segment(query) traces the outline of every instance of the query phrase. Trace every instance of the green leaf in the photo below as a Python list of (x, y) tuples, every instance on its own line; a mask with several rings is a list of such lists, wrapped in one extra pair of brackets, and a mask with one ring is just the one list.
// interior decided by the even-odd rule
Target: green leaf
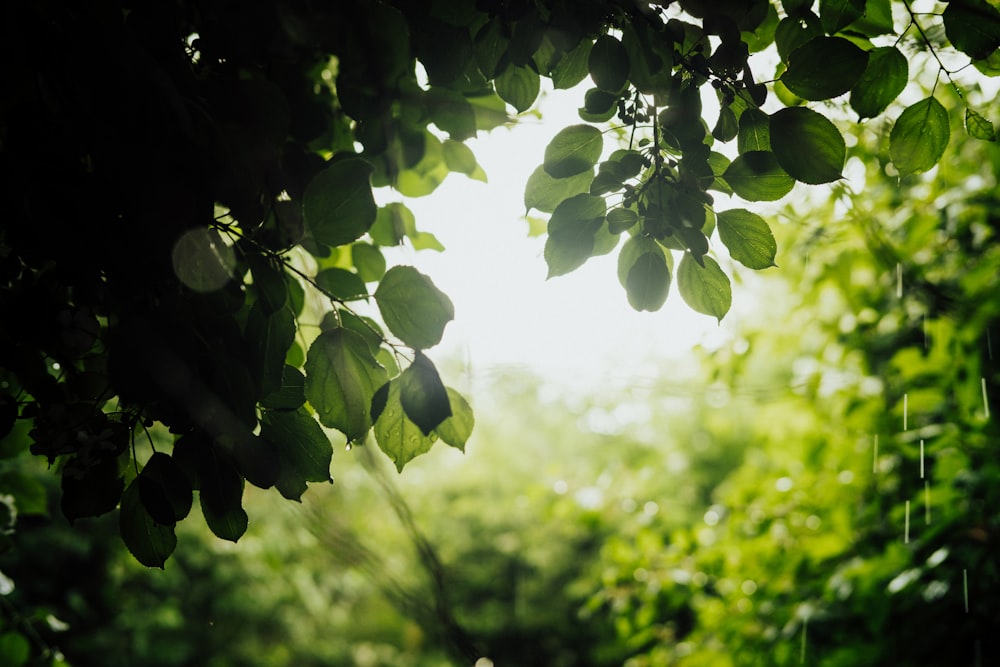
[(759, 215), (743, 209), (732, 209), (717, 212), (717, 225), (720, 238), (733, 258), (749, 268), (759, 270), (775, 266), (774, 261), (777, 249), (776, 242), (768, 225)]
[(597, 162), (603, 150), (603, 135), (597, 128), (590, 125), (574, 125), (563, 129), (552, 139), (545, 149), (543, 167), (548, 175), (556, 179), (572, 176), (592, 169)]
[(636, 311), (656, 311), (662, 307), (669, 293), (671, 274), (666, 255), (662, 248), (652, 240), (641, 236), (635, 236), (626, 241), (619, 254), (617, 270), (619, 281), (625, 289), (629, 303)]
[(422, 155), (417, 163), (407, 168), (402, 168), (396, 175), (395, 180), (392, 184), (398, 192), (408, 197), (422, 197), (433, 193), (449, 174), (441, 141), (429, 131), (425, 131), (421, 134), (422, 148)]
[(400, 381), (396, 379), (387, 384), (384, 407), (374, 425), (374, 433), (376, 441), (380, 448), (394, 463), (398, 471), (402, 472), (404, 466), (415, 457), (430, 450), (437, 438), (436, 434), (424, 435), (418, 426), (408, 418), (403, 408), (400, 397)]
[(331, 482), (329, 470), (332, 458), (332, 447), (329, 439), (317, 422), (303, 407), (295, 411), (267, 411), (261, 419), (261, 437), (273, 444), (280, 464), (280, 471), (274, 485), (285, 498), (298, 500), (306, 488), (306, 482)]
[(947, 5), (942, 15), (947, 37), (954, 47), (976, 60), (987, 58), (1000, 47), (1000, 12), (985, 0), (952, 0)]
[(548, 234), (544, 250), (544, 257), (548, 266), (548, 278), (566, 274), (576, 269), (594, 254), (595, 246), (595, 235), (603, 224), (606, 213), (606, 203), (602, 197), (586, 194), (580, 194), (562, 202), (553, 213), (548, 223)]
[(239, 471), (248, 482), (260, 488), (266, 489), (274, 486), (280, 472), (280, 461), (275, 447), (273, 443), (257, 434), (248, 433), (243, 437), (237, 438), (233, 444), (231, 452), (233, 458)]
[(586, 170), (575, 175), (563, 178), (554, 178), (547, 173), (543, 166), (538, 166), (530, 176), (525, 187), (524, 200), (526, 213), (533, 209), (551, 214), (561, 202), (575, 195), (587, 192), (594, 177), (592, 170)]
[(576, 46), (562, 56), (555, 65), (552, 71), (551, 76), (553, 87), (558, 90), (572, 88), (581, 82), (588, 74), (589, 55), (593, 45), (589, 40), (581, 40)]
[(267, 257), (254, 253), (249, 253), (247, 259), (253, 275), (253, 285), (257, 296), (257, 300), (263, 308), (265, 314), (269, 315), (284, 307), (288, 300), (288, 292), (285, 273), (283, 267), (277, 266)]
[(513, 65), (506, 68), (495, 80), (496, 91), (499, 97), (511, 105), (520, 113), (529, 109), (538, 95), (540, 88), (540, 78), (537, 72), (530, 67)]
[[(76, 466), (68, 464), (63, 469), (61, 485), (62, 489), (61, 508), (64, 515), (72, 523), (79, 518), (98, 516), (111, 511), (117, 506), (124, 488), (124, 477), (120, 471), (117, 457), (106, 457), (91, 465), (81, 472), (74, 470)], [(77, 459), (73, 458), (70, 463), (75, 463)]]
[(245, 337), (252, 353), (253, 369), (260, 383), (261, 395), (268, 395), (280, 388), (287, 355), (296, 333), (295, 318), (290, 309), (283, 309), (266, 316), (261, 302), (256, 302), (248, 314)]
[(393, 246), (400, 245), (405, 237), (416, 230), (415, 217), (411, 210), (402, 203), (394, 202), (377, 209), (376, 221), (368, 232), (372, 239), (378, 246)]
[(623, 208), (615, 208), (608, 212), (607, 219), (610, 233), (615, 234), (619, 234), (629, 229), (638, 222), (639, 216), (635, 210)]
[(938, 162), (949, 142), (950, 132), (948, 113), (941, 103), (933, 95), (906, 108), (898, 118), (890, 133), (889, 155), (892, 162), (900, 174), (918, 173), (930, 169)]
[(444, 141), (442, 146), (445, 163), (450, 171), (467, 175), (474, 175), (479, 167), (474, 154), (468, 146), (461, 142), (448, 139)]
[(448, 133), (451, 139), (459, 141), (474, 137), (476, 133), (476, 118), (472, 107), (462, 94), (456, 91), (437, 87), (432, 87), (427, 93), (425, 99), (429, 117), (434, 124), (443, 131)]
[(740, 117), (738, 122), (737, 151), (741, 154), (753, 151), (771, 151), (770, 128), (770, 118), (766, 113), (756, 108), (747, 108)]
[(846, 147), (844, 139), (834, 124), (822, 115), (805, 107), (790, 107), (775, 112), (771, 117), (771, 129), (773, 133), (772, 149), (779, 164), (789, 176), (798, 181), (810, 184), (821, 184), (840, 179), (846, 157)]
[(860, 119), (876, 117), (885, 110), (890, 103), (895, 100), (905, 87), (909, 76), (907, 59), (895, 46), (886, 46), (876, 48), (869, 52), (869, 59), (865, 71), (851, 90), (850, 105), (858, 114)]
[(349, 441), (361, 440), (372, 426), (369, 410), (373, 393), (389, 379), (386, 370), (376, 362), (368, 342), (358, 334), (343, 327), (322, 332), (310, 346), (305, 365), (306, 374), (304, 390), (306, 397), (316, 410), (321, 424), (344, 432)]
[(434, 285), (430, 278), (409, 266), (396, 266), (387, 271), (375, 292), (374, 296), (384, 322), (391, 332), (406, 344), (415, 349), (426, 349), (437, 345), (442, 339), (445, 326), (454, 318), (454, 307), (450, 299)]
[(190, 511), (193, 500), (192, 489), (188, 478), (169, 455), (157, 451), (150, 457), (137, 478), (139, 499), (151, 518), (159, 524), (170, 525), (185, 518)]
[(973, 109), (967, 107), (965, 114), (965, 122), (967, 131), (970, 136), (979, 139), (992, 142), (997, 140), (996, 133), (992, 122), (984, 117)]
[(404, 411), (409, 419), (418, 426), (424, 435), (428, 435), (452, 414), (447, 392), (434, 365), (428, 357), (418, 351), (415, 356), (413, 363), (404, 370), (400, 377), (400, 400)]
[(198, 456), (198, 474), (200, 481), (200, 502), (203, 515), (211, 531), (219, 538), (235, 542), (245, 533), (248, 525), (248, 517), (242, 506), (242, 497), (244, 486), (244, 480), (233, 459), (218, 450), (216, 446), (204, 447)]
[(445, 443), (464, 452), (465, 446), (472, 433), (475, 423), (473, 410), (465, 398), (457, 391), (451, 388), (446, 388), (451, 411), (451, 415), (435, 428), (435, 432)]
[(726, 169), (721, 176), (737, 195), (748, 201), (776, 201), (791, 191), (795, 182), (781, 167), (773, 153), (768, 151), (753, 151), (738, 156)]
[(135, 478), (128, 486), (122, 495), (119, 516), (119, 528), (122, 539), (127, 548), (140, 563), (146, 566), (163, 568), (166, 561), (176, 548), (177, 542), (173, 523), (164, 524), (156, 522), (148, 512), (140, 498), (139, 478)]
[(682, 297), (689, 306), (697, 312), (715, 317), (720, 322), (731, 307), (731, 287), (729, 279), (714, 260), (707, 256), (703, 257), (704, 266), (700, 265), (689, 253), (685, 253), (678, 268), (677, 277), (678, 288)]
[(597, 38), (590, 52), (588, 59), (588, 69), (592, 79), (597, 87), (607, 92), (616, 93), (624, 88), (628, 80), (630, 68), (629, 56), (623, 44), (615, 37), (606, 34)]
[(863, 16), (865, 9), (865, 0), (820, 0), (820, 16), (824, 31), (831, 35), (846, 27)]
[(736, 115), (730, 106), (725, 105), (720, 108), (720, 115), (715, 125), (712, 130), (712, 136), (719, 141), (726, 142), (730, 141), (737, 136), (739, 125)]
[(365, 243), (356, 243), (351, 246), (352, 262), (357, 270), (357, 274), (364, 283), (376, 282), (384, 276), (386, 269), (386, 260), (380, 249), (376, 246)]
[(296, 409), (305, 403), (304, 386), (304, 375), (295, 367), (285, 364), (282, 371), (282, 378), (280, 388), (265, 396), (261, 401), (261, 406), (266, 409)]
[(794, 50), (788, 57), (788, 67), (780, 79), (791, 92), (804, 99), (816, 101), (834, 98), (850, 90), (861, 77), (867, 65), (868, 53), (846, 39), (838, 37), (821, 36), (812, 39)]
[(360, 276), (349, 270), (338, 268), (329, 268), (318, 272), (315, 277), (316, 285), (329, 296), (339, 301), (349, 301), (367, 298), (368, 290)]
[(314, 176), (306, 188), (303, 198), (303, 217), (315, 240), (328, 246), (334, 247), (352, 242), (367, 232), (376, 219), (377, 209), (373, 196), (370, 179), (373, 168), (368, 162), (359, 158), (349, 158), (335, 162)]
[(819, 17), (808, 11), (800, 11), (795, 15), (787, 16), (780, 21), (775, 30), (775, 44), (782, 62), (787, 62), (789, 56), (794, 50), (813, 39), (823, 35), (823, 29)]

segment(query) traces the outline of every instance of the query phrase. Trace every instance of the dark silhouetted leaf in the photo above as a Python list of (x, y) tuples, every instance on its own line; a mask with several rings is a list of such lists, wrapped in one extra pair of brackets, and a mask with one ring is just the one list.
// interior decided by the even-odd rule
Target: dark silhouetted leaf
[(690, 254), (685, 253), (678, 268), (677, 281), (679, 292), (687, 304), (695, 311), (715, 317), (720, 322), (731, 306), (731, 285), (729, 279), (711, 257), (703, 257), (704, 265), (700, 265)]
[(941, 103), (934, 97), (928, 97), (906, 108), (897, 120), (890, 133), (889, 154), (894, 165), (901, 174), (916, 173), (931, 169), (942, 156), (950, 138), (950, 130), (948, 113)]
[(820, 0), (820, 17), (824, 31), (831, 35), (839, 31), (863, 16), (866, 4), (865, 0)]
[(970, 136), (979, 139), (992, 142), (997, 140), (997, 138), (993, 123), (971, 108), (967, 108), (965, 114), (965, 122), (967, 131)]
[(117, 506), (124, 488), (124, 478), (120, 471), (117, 457), (106, 457), (82, 471), (76, 470), (76, 465), (67, 465), (63, 471), (61, 484), (62, 488), (61, 508), (64, 515), (71, 523), (80, 518), (98, 516), (111, 511)]
[(758, 270), (773, 267), (777, 248), (776, 242), (768, 225), (760, 216), (744, 209), (733, 209), (717, 212), (717, 224), (720, 238), (732, 257), (749, 268)]
[(150, 515), (140, 498), (139, 478), (135, 478), (122, 495), (119, 517), (119, 528), (122, 539), (129, 551), (144, 566), (163, 568), (166, 561), (176, 548), (177, 542), (173, 523), (165, 524), (156, 522)]
[(790, 107), (778, 111), (771, 116), (772, 149), (780, 165), (789, 176), (801, 182), (812, 184), (828, 183), (840, 178), (846, 156), (845, 141), (837, 128), (824, 116), (805, 107)]
[(870, 50), (868, 63), (864, 72), (851, 91), (850, 104), (861, 119), (878, 116), (902, 91), (908, 80), (908, 64), (905, 56), (895, 46), (886, 46)]
[(790, 192), (795, 182), (780, 166), (774, 154), (768, 151), (754, 151), (739, 156), (727, 167), (722, 177), (737, 195), (749, 201), (775, 201)]
[(810, 40), (823, 35), (823, 29), (819, 17), (808, 11), (799, 10), (795, 15), (788, 15), (780, 21), (776, 27), (774, 40), (780, 57), (783, 62), (787, 62), (790, 53)]
[(573, 125), (560, 131), (546, 147), (543, 166), (547, 174), (555, 178), (563, 178), (581, 173), (592, 169), (599, 159), (603, 149), (603, 135), (597, 128), (589, 125)]
[(322, 244), (333, 247), (346, 244), (356, 240), (370, 229), (376, 218), (377, 209), (372, 192), (370, 178), (373, 168), (369, 163), (359, 158), (348, 158), (334, 163), (316, 175), (307, 186), (303, 200), (303, 213), (304, 219), (314, 238)]
[(304, 408), (294, 411), (267, 411), (261, 421), (261, 436), (273, 444), (280, 463), (280, 472), (274, 485), (283, 496), (298, 501), (308, 482), (330, 482), (330, 467), (332, 456), (332, 446), (327, 436), (313, 417)]
[(943, 20), (947, 37), (954, 47), (976, 60), (987, 58), (1000, 47), (1000, 12), (985, 0), (950, 0), (943, 13)]
[(193, 500), (192, 489), (188, 478), (171, 457), (166, 454), (158, 452), (151, 456), (137, 478), (140, 501), (154, 521), (160, 524), (170, 525), (185, 518), (190, 511)]
[(205, 448), (199, 455), (198, 464), (198, 473), (200, 480), (200, 502), (203, 515), (211, 531), (219, 538), (235, 542), (245, 533), (248, 525), (248, 517), (242, 506), (242, 497), (244, 486), (244, 479), (236, 466), (236, 462), (213, 446)]
[(280, 388), (264, 397), (261, 401), (261, 406), (267, 409), (296, 409), (305, 403), (304, 385), (305, 379), (303, 374), (295, 367), (285, 364), (282, 370), (282, 376)]
[(608, 35), (602, 35), (595, 42), (590, 52), (588, 60), (588, 70), (596, 86), (602, 90), (615, 93), (623, 89), (628, 80), (630, 68), (629, 56), (623, 44), (615, 37)]
[(404, 411), (409, 419), (419, 427), (424, 435), (428, 435), (452, 414), (447, 392), (434, 365), (427, 356), (418, 351), (412, 364), (405, 369), (400, 377), (400, 400)]
[(394, 335), (414, 349), (427, 349), (441, 342), (445, 326), (454, 318), (454, 307), (450, 299), (434, 285), (430, 278), (409, 266), (396, 266), (387, 271), (375, 292), (374, 297), (385, 324)]
[(656, 311), (662, 307), (668, 295), (671, 282), (671, 274), (666, 255), (663, 249), (653, 241), (645, 237), (635, 236), (626, 242), (619, 253), (618, 264), (618, 275), (619, 281), (625, 289), (629, 303), (636, 311)]
[(790, 53), (787, 60), (787, 69), (781, 77), (781, 81), (792, 93), (806, 100), (824, 100), (836, 97), (850, 90), (861, 77), (867, 65), (868, 53), (849, 41), (839, 37), (820, 36), (813, 39), (800, 46)]

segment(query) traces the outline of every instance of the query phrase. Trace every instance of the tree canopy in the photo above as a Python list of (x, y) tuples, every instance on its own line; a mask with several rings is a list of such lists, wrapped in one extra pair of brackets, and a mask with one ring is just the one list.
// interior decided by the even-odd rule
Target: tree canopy
[(571, 272), (595, 255), (618, 251), (618, 278), (636, 310), (660, 309), (673, 284), (691, 309), (721, 319), (731, 307), (732, 290), (712, 240), (749, 270), (772, 268), (778, 248), (765, 216), (746, 207), (716, 206), (720, 197), (751, 202), (779, 201), (801, 184), (837, 184), (851, 150), (840, 125), (852, 116), (886, 136), (878, 164), (897, 178), (919, 182), (955, 141), (951, 117), (960, 112), (969, 138), (996, 140), (980, 81), (997, 72), (1000, 12), (987, 0), (958, 0), (920, 12), (908, 1), (748, 1), (636, 3), (630, 0), (261, 2), (245, 5), (208, 1), (15, 4), (3, 10), (4, 96), (0, 114), (3, 196), (9, 206), (0, 238), (0, 428), (6, 458), (29, 453), (45, 459), (61, 475), (62, 511), (71, 521), (119, 509), (121, 537), (140, 563), (161, 567), (176, 547), (175, 528), (197, 502), (214, 534), (236, 542), (248, 527), (242, 500), (246, 482), (298, 500), (310, 483), (329, 481), (332, 443), (363, 444), (371, 436), (399, 470), (438, 441), (462, 449), (475, 422), (469, 402), (443, 381), (430, 355), (455, 315), (451, 300), (413, 266), (388, 266), (382, 249), (404, 243), (420, 249), (437, 245), (402, 201), (379, 205), (375, 192), (425, 197), (450, 173), (485, 178), (465, 141), (532, 108), (543, 77), (560, 89), (588, 81), (577, 123), (555, 134), (538, 169), (526, 175), (525, 208), (547, 214), (545, 255), (550, 277)]

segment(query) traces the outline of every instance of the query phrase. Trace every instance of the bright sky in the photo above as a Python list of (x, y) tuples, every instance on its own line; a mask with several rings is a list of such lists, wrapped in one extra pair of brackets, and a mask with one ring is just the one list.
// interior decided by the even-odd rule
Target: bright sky
[[(470, 361), (475, 372), (483, 374), (502, 366), (526, 367), (547, 379), (583, 389), (649, 378), (665, 356), (685, 356), (698, 342), (716, 346), (732, 327), (732, 315), (718, 325), (713, 318), (692, 312), (673, 287), (665, 308), (655, 313), (637, 313), (630, 307), (616, 274), (617, 253), (592, 259), (583, 267), (568, 275), (546, 280), (547, 269), (542, 253), (545, 238), (529, 238), (523, 203), (524, 185), (529, 175), (542, 161), (545, 146), (563, 126), (581, 122), (575, 112), (583, 93), (558, 91), (539, 101), (543, 120), (527, 117), (511, 129), (500, 128), (469, 143), (489, 179), (488, 185), (453, 173), (431, 196), (404, 202), (416, 215), (418, 229), (433, 232), (446, 248), (444, 252), (405, 250), (389, 262), (412, 264), (427, 275), (454, 300), (457, 318), (446, 329), (444, 341), (432, 354), (437, 359), (453, 354)], [(609, 138), (606, 152), (617, 148)]]

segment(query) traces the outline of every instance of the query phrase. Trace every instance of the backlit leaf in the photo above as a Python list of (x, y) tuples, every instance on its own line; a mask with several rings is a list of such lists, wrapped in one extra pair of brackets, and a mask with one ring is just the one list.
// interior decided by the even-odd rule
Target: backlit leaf
[(759, 270), (773, 266), (777, 248), (776, 242), (768, 225), (759, 215), (743, 209), (733, 209), (717, 212), (717, 225), (720, 238), (732, 257), (749, 268)]
[(922, 172), (932, 168), (942, 156), (950, 138), (949, 120), (947, 111), (935, 97), (928, 97), (906, 108), (897, 120), (890, 133), (889, 154), (893, 164), (901, 174)]
[(610, 233), (615, 234), (619, 234), (629, 229), (637, 223), (639, 216), (635, 210), (623, 208), (615, 208), (608, 212), (607, 219)]
[(525, 66), (510, 65), (495, 80), (496, 91), (500, 98), (514, 107), (519, 113), (528, 110), (537, 97), (540, 89), (540, 79), (538, 73), (532, 68)]
[(400, 395), (400, 381), (396, 379), (387, 384), (384, 407), (374, 425), (374, 436), (379, 447), (393, 462), (400, 473), (404, 466), (415, 457), (430, 450), (437, 438), (437, 434), (424, 435), (418, 426), (408, 418), (402, 406)]
[(715, 260), (707, 256), (703, 257), (704, 266), (700, 265), (689, 253), (685, 253), (678, 268), (677, 276), (678, 290), (685, 301), (694, 311), (715, 317), (720, 322), (731, 307), (731, 285), (729, 279), (723, 272)]
[(592, 43), (587, 40), (581, 40), (575, 47), (563, 55), (555, 65), (551, 76), (554, 89), (570, 89), (582, 81), (588, 75), (588, 64)]
[(538, 166), (528, 179), (525, 190), (524, 201), (526, 211), (533, 209), (547, 213), (551, 213), (563, 201), (575, 195), (587, 192), (594, 177), (592, 170), (585, 170), (575, 175), (563, 178), (554, 178), (547, 173), (543, 166)]
[(352, 242), (367, 232), (376, 219), (377, 209), (372, 192), (370, 177), (374, 167), (361, 158), (349, 158), (333, 163), (314, 177), (306, 188), (303, 198), (303, 214), (306, 225), (318, 242), (333, 247)]
[(352, 262), (356, 268), (358, 277), (365, 283), (376, 282), (384, 276), (386, 269), (386, 260), (379, 247), (365, 243), (356, 243), (351, 246)]
[(145, 566), (163, 568), (166, 561), (176, 548), (177, 542), (173, 523), (166, 524), (158, 523), (152, 518), (141, 501), (138, 477), (131, 482), (122, 495), (119, 517), (119, 528), (122, 540), (128, 549), (139, 562)]
[(800, 46), (813, 39), (823, 35), (823, 30), (820, 18), (811, 12), (801, 10), (793, 16), (789, 15), (782, 19), (776, 27), (774, 39), (781, 61), (787, 61), (789, 54)]
[(587, 194), (580, 194), (562, 202), (553, 213), (548, 224), (548, 233), (544, 250), (544, 257), (548, 266), (548, 278), (568, 273), (579, 267), (594, 254), (596, 234), (603, 224), (606, 212), (606, 204), (604, 198)]
[(971, 108), (966, 108), (965, 121), (967, 131), (969, 135), (975, 138), (987, 141), (996, 141), (997, 138), (993, 123)]
[(363, 438), (372, 424), (369, 410), (373, 393), (389, 379), (385, 369), (377, 363), (366, 340), (358, 334), (343, 327), (322, 332), (310, 346), (305, 365), (306, 376), (304, 390), (306, 397), (316, 410), (320, 422), (324, 425), (342, 431), (351, 442)]
[(351, 301), (365, 298), (369, 295), (365, 283), (358, 274), (348, 270), (339, 268), (328, 268), (318, 272), (315, 277), (316, 284), (326, 294), (339, 301)]
[(797, 181), (812, 184), (828, 183), (840, 178), (846, 156), (846, 144), (837, 127), (824, 116), (805, 107), (789, 107), (778, 111), (771, 116), (771, 129), (773, 134), (772, 149), (782, 169)]
[(768, 151), (753, 151), (738, 156), (727, 168), (721, 177), (732, 188), (733, 192), (748, 201), (775, 201), (790, 192), (795, 182), (780, 166), (774, 154)]
[(766, 113), (756, 108), (747, 108), (740, 117), (738, 124), (737, 147), (739, 153), (741, 154), (753, 151), (771, 151), (770, 128), (770, 118)]
[(780, 79), (791, 92), (806, 100), (824, 100), (836, 97), (850, 90), (861, 77), (867, 65), (868, 53), (846, 39), (838, 37), (821, 36), (812, 39), (790, 53), (787, 60), (787, 69)]
[(437, 345), (442, 339), (445, 326), (454, 318), (454, 307), (449, 297), (436, 287), (430, 278), (409, 266), (396, 266), (387, 271), (375, 292), (374, 296), (384, 322), (391, 332), (406, 344), (415, 349), (426, 349)]
[(412, 364), (405, 369), (400, 377), (400, 400), (404, 411), (409, 419), (419, 427), (424, 435), (428, 435), (452, 414), (447, 392), (434, 365), (427, 356), (418, 351)]
[(858, 114), (861, 119), (875, 117), (884, 111), (888, 105), (898, 97), (908, 81), (908, 63), (906, 57), (894, 46), (877, 47), (869, 52), (869, 59), (865, 71), (851, 90), (850, 105)]
[(543, 166), (547, 174), (555, 178), (563, 178), (581, 173), (592, 169), (599, 159), (603, 149), (603, 135), (597, 128), (590, 125), (573, 125), (562, 130), (550, 141), (545, 150)]
[(451, 415), (435, 428), (435, 432), (445, 443), (464, 452), (465, 445), (472, 434), (475, 422), (473, 410), (466, 399), (457, 391), (451, 388), (446, 388), (451, 410)]

